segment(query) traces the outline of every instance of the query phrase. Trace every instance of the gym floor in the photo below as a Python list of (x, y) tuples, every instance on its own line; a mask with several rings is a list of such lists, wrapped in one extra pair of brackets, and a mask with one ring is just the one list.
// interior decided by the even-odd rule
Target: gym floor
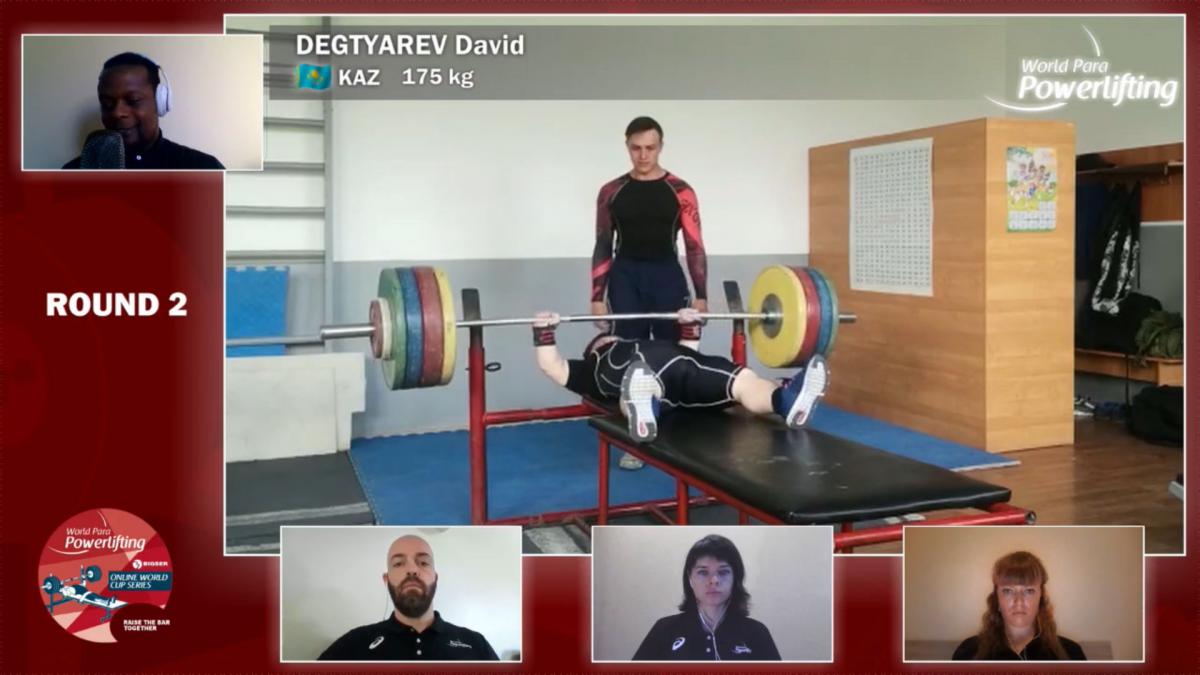
[[(1183, 552), (1183, 502), (1168, 493), (1168, 485), (1183, 469), (1183, 449), (1147, 443), (1129, 434), (1122, 422), (1100, 419), (1082, 418), (1076, 420), (1074, 445), (1025, 450), (1004, 454), (1020, 461), (1018, 466), (972, 472), (972, 476), (1012, 489), (1012, 504), (1035, 510), (1040, 525), (1145, 525), (1145, 552), (1152, 554), (1177, 554)], [(858, 548), (860, 553), (900, 553), (903, 547), (898, 542)]]
[[(1146, 553), (1166, 554), (1183, 552), (1183, 502), (1168, 493), (1168, 484), (1184, 469), (1181, 449), (1150, 444), (1129, 434), (1122, 423), (1091, 418), (1076, 420), (1075, 444), (1007, 453), (1021, 465), (970, 472), (974, 477), (1012, 489), (1012, 504), (1035, 510), (1042, 525), (1141, 525), (1146, 527)], [(230, 464), (227, 471), (228, 504), (227, 541), (229, 553), (266, 554), (277, 553), (278, 525), (369, 525), (374, 522), (345, 452), (334, 455)], [(589, 543), (578, 527), (553, 525), (526, 530), (525, 553), (588, 553)], [(718, 505), (691, 509), (690, 518), (694, 524), (737, 524), (737, 514), (728, 507)], [(859, 547), (857, 553), (901, 553), (901, 542)], [(630, 516), (612, 520), (615, 525), (654, 525), (660, 522), (648, 516)], [(941, 512), (929, 517), (950, 515), (954, 512)]]

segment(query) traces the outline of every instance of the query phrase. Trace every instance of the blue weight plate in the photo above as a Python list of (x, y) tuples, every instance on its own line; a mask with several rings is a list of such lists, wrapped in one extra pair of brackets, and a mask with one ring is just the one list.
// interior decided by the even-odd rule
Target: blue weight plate
[(817, 353), (824, 355), (828, 354), (832, 332), (832, 325), (836, 318), (832, 313), (832, 301), (828, 283), (823, 274), (814, 268), (809, 267), (804, 269), (813, 280), (820, 296), (821, 322), (817, 348)]
[(423, 314), (418, 283), (414, 271), (410, 268), (398, 268), (403, 292), (407, 334), (407, 348), (405, 369), (404, 388), (416, 388), (419, 384), (423, 361)]

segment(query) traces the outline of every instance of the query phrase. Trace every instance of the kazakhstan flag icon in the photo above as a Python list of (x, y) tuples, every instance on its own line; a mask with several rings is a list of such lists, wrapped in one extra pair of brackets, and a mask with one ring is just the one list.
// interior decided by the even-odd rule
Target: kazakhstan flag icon
[(297, 68), (297, 88), (302, 89), (306, 89), (323, 90), (328, 89), (331, 83), (331, 66), (325, 65), (299, 64)]

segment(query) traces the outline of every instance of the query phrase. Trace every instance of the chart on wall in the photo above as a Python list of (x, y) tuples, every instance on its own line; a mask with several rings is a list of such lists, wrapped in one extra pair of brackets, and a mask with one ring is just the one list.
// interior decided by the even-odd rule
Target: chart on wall
[(853, 149), (850, 153), (850, 233), (849, 242), (850, 286), (855, 290), (924, 296), (932, 296), (932, 234), (933, 214), (932, 191), (932, 137)]
[(1007, 151), (1006, 168), (1007, 203), (1007, 230), (1012, 231), (1054, 231), (1056, 222), (1055, 218), (1057, 203), (1057, 177), (1055, 149), (1049, 148), (1008, 147)]

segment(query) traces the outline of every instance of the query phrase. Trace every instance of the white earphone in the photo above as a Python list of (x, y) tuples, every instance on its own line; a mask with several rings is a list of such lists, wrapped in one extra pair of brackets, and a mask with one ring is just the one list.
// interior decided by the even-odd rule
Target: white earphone
[(155, 91), (155, 98), (158, 117), (166, 116), (171, 111), (171, 91), (169, 83), (162, 67), (157, 66), (159, 82)]
[(169, 83), (166, 77), (164, 69), (153, 60), (143, 54), (137, 54), (149, 62), (154, 64), (157, 71), (159, 82), (155, 89), (155, 98), (157, 114), (160, 117), (166, 116), (171, 111), (171, 91)]

